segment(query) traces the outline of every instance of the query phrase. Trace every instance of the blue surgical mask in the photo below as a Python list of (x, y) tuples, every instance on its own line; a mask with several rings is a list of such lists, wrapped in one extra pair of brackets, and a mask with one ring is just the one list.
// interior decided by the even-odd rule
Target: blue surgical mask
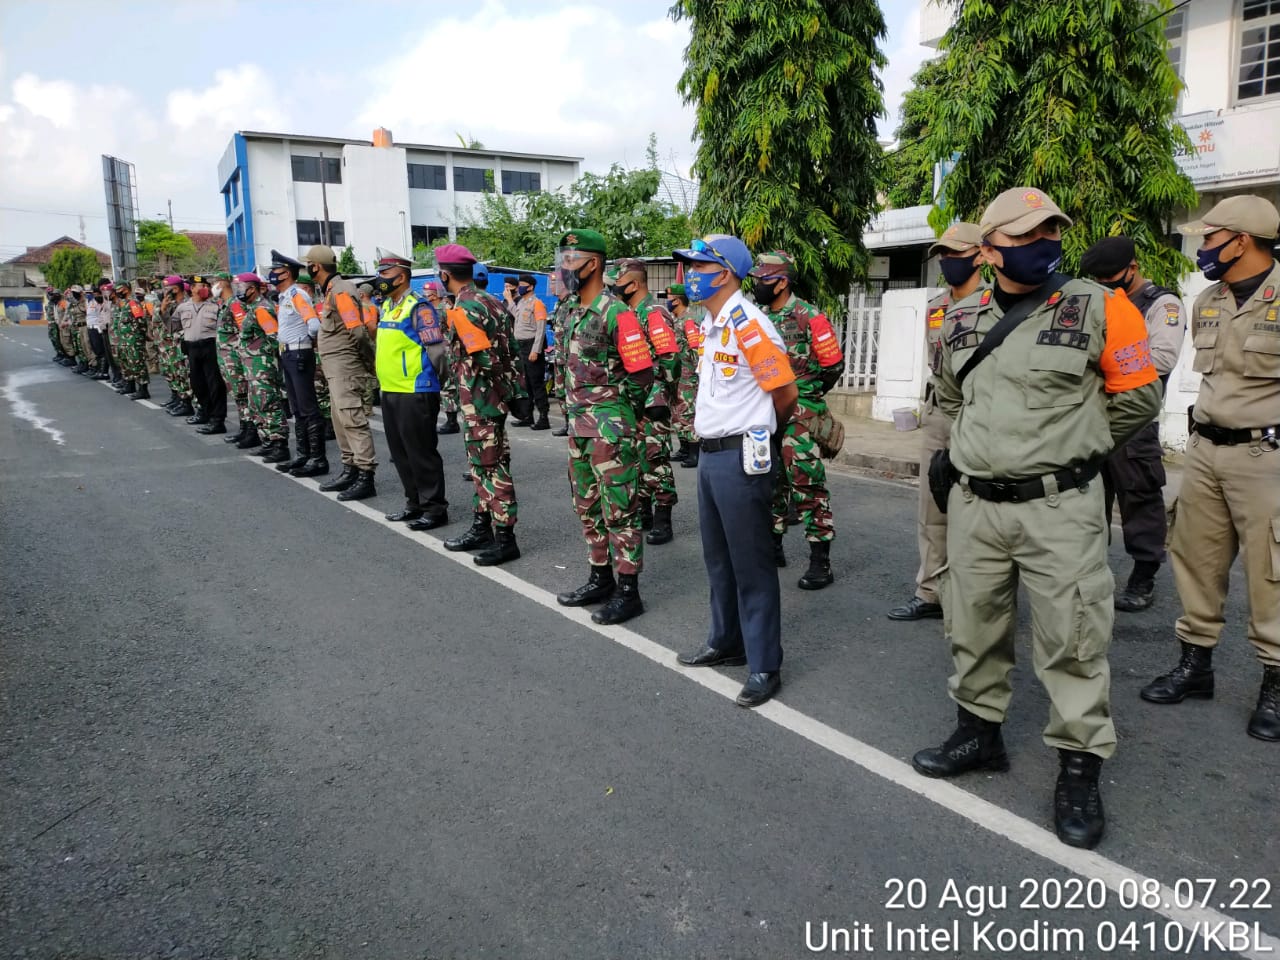
[(521, 284), (516, 287), (517, 294), (522, 297), (526, 295), (529, 292), (530, 288), (529, 286)]
[(1219, 260), (1219, 256), (1224, 247), (1234, 241), (1237, 237), (1233, 236), (1216, 247), (1208, 248), (1203, 248), (1197, 251), (1197, 265), (1207, 280), (1214, 281), (1220, 280), (1231, 268), (1239, 258), (1239, 256), (1226, 261)]
[(685, 276), (685, 283), (686, 293), (692, 302), (702, 302), (714, 296), (718, 288), (714, 287), (712, 282), (720, 273), (705, 273), (690, 269)]
[(1018, 246), (1008, 246), (990, 245), (1002, 253), (1003, 264), (998, 270), (1015, 283), (1036, 286), (1042, 285), (1062, 260), (1062, 240), (1042, 237), (1029, 244)]

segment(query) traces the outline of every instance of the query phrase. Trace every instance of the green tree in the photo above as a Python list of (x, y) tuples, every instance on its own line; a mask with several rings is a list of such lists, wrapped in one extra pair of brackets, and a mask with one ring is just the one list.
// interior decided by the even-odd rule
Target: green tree
[(359, 274), (363, 272), (363, 268), (357, 259), (352, 246), (347, 246), (342, 251), (338, 258), (337, 269), (340, 274), (348, 275)]
[(675, 20), (692, 20), (692, 33), (678, 87), (686, 103), (696, 104), (698, 152), (694, 170), (700, 182), (700, 197), (694, 218), (701, 229), (737, 234), (753, 249), (784, 248), (795, 257), (803, 287), (829, 310), (857, 276), (864, 275), (868, 261), (861, 230), (877, 210), (877, 172), (883, 154), (876, 137), (876, 120), (883, 112), (882, 86), (875, 73), (887, 63), (877, 43), (885, 37), (885, 21), (876, 0), (680, 0), (669, 10)]
[(1168, 12), (1172, 0), (1058, 0), (1050, 5), (1037, 0), (952, 0), (958, 16), (943, 40), (943, 75), (925, 97), (925, 112), (934, 119), (926, 134), (930, 156), (936, 159), (959, 151), (960, 158), (943, 186), (942, 208), (935, 208), (929, 220), (939, 232), (953, 219), (976, 220), (984, 206), (1002, 190), (1024, 184), (1044, 189), (1076, 223), (1064, 236), (1064, 267), (1074, 271), (1085, 248), (1104, 236), (1124, 233), (1134, 240), (1145, 275), (1162, 284), (1174, 284), (1190, 263), (1165, 241), (1175, 210), (1197, 206), (1196, 190), (1174, 161), (1177, 151), (1191, 148), (1184, 131), (1173, 122), (1181, 83), (1169, 61), (1162, 11)]
[(44, 271), (48, 283), (61, 291), (74, 284), (89, 285), (100, 279), (104, 275), (94, 250), (82, 247), (70, 248), (65, 247), (55, 251)]
[(943, 60), (931, 59), (922, 64), (912, 79), (913, 85), (904, 96), (898, 128), (894, 131), (898, 146), (886, 155), (881, 170), (881, 188), (889, 207), (900, 208), (931, 204), (934, 199), (933, 192), (934, 160), (925, 139), (931, 124), (932, 91), (944, 73)]
[(137, 226), (137, 240), (139, 272), (144, 273), (165, 272), (173, 270), (187, 273), (187, 268), (204, 269), (193, 241), (187, 236), (174, 232), (167, 222), (156, 220), (139, 220)]

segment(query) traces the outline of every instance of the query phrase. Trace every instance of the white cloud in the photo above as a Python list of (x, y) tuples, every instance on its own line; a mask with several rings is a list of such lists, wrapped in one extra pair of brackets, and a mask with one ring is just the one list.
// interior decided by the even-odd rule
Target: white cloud
[(202, 90), (181, 89), (170, 92), (167, 98), (167, 119), (183, 135), (212, 130), (224, 141), (236, 129), (276, 129), (284, 123), (284, 116), (273, 104), (275, 97), (275, 85), (258, 64), (245, 63), (234, 67), (215, 71), (213, 84)]
[(75, 118), (75, 89), (70, 83), (63, 81), (44, 81), (33, 74), (24, 73), (14, 81), (12, 89), (13, 102), (34, 116), (48, 120), (59, 128), (69, 127)]
[(920, 44), (923, 0), (914, 0), (909, 13), (904, 19), (901, 30), (897, 36), (890, 35), (890, 46), (886, 53), (889, 62), (882, 75), (885, 102), (887, 115), (878, 124), (879, 135), (884, 139), (890, 139), (898, 125), (901, 103), (905, 93), (912, 87), (911, 78), (922, 63), (935, 52)]

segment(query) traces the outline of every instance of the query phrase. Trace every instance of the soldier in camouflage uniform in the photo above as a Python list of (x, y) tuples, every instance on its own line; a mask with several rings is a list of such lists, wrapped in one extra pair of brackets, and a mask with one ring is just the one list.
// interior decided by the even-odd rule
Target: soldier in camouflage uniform
[(131, 400), (150, 399), (149, 388), (149, 375), (145, 361), (146, 313), (141, 303), (133, 297), (130, 285), (123, 281), (115, 286), (117, 304), (113, 312), (114, 331), (118, 331), (118, 350), (122, 375), (127, 389), (121, 392)]
[[(447, 351), (444, 374), (441, 379), (441, 408), (446, 417), (445, 422), (436, 429), (438, 434), (457, 434), (460, 430), (458, 419), (459, 409), (457, 380), (453, 373), (454, 359), (446, 344)], [(424, 295), (441, 316), (445, 315), (449, 306), (443, 295), (442, 289), (438, 281), (427, 281), (424, 287)]]
[(58, 330), (60, 343), (65, 357), (64, 366), (75, 367), (75, 349), (72, 338), (71, 306), (75, 300), (77, 287), (73, 286), (67, 288), (58, 304)]
[(557, 298), (557, 304), (547, 324), (551, 332), (552, 343), (548, 350), (547, 360), (551, 381), (548, 391), (549, 397), (555, 399), (561, 416), (565, 421), (562, 426), (552, 431), (552, 436), (561, 437), (568, 437), (568, 416), (565, 395), (565, 387), (562, 343), (565, 313), (565, 290), (558, 277), (554, 272), (550, 279), (549, 286), (551, 294)]
[(243, 273), (234, 278), (237, 284), (242, 285), (239, 299), (244, 311), (239, 333), (239, 348), (247, 389), (247, 412), (251, 427), (250, 436), (236, 444), (239, 449), (252, 449), (255, 436), (263, 445), (257, 455), (266, 463), (278, 464), (289, 462), (288, 427), (284, 409), (284, 385), (280, 369), (277, 339), (277, 321), (273, 303), (263, 296), (267, 283), (255, 273)]
[(164, 290), (159, 309), (163, 334), (160, 344), (161, 373), (169, 383), (172, 397), (164, 409), (173, 417), (191, 417), (194, 412), (188, 362), (182, 347), (182, 333), (181, 322), (175, 315), (175, 309), (187, 296), (186, 285), (180, 276), (170, 275), (164, 279)]
[(754, 292), (757, 301), (784, 340), (799, 394), (794, 412), (782, 432), (782, 469), (777, 473), (773, 511), (773, 532), (779, 567), (786, 563), (782, 548), (789, 503), (794, 502), (803, 521), (810, 550), (810, 565), (798, 584), (803, 590), (819, 590), (833, 582), (829, 553), (834, 530), (824, 464), (810, 430), (815, 417), (830, 416), (823, 397), (838, 380), (844, 368), (838, 339), (828, 319), (813, 305), (798, 298), (791, 287), (795, 267), (791, 257), (780, 250), (760, 255), (751, 274), (755, 281)]
[(63, 350), (58, 328), (61, 293), (52, 287), (47, 287), (44, 305), (44, 315), (47, 325), (49, 339), (54, 352), (53, 362), (61, 364), (66, 356)]
[(643, 261), (635, 258), (623, 258), (615, 266), (614, 291), (638, 317), (655, 358), (655, 378), (662, 390), (662, 404), (654, 409), (657, 417), (646, 414), (641, 423), (641, 456), (640, 511), (642, 529), (651, 529), (645, 540), (652, 545), (666, 544), (673, 539), (672, 509), (678, 500), (670, 459), (671, 411), (678, 400), (678, 389), (681, 373), (680, 346), (674, 317), (650, 292), (647, 285), (647, 269)]
[(154, 324), (155, 307), (158, 300), (152, 294), (149, 281), (143, 277), (134, 281), (134, 295), (143, 308), (146, 319), (144, 346), (144, 360), (149, 374), (159, 373), (159, 333)]
[(464, 426), (464, 442), (474, 487), (472, 528), (461, 535), (443, 542), (450, 551), (478, 550), (473, 560), (479, 565), (498, 565), (521, 556), (513, 531), (517, 518), (517, 498), (510, 472), (510, 448), (506, 429), (511, 400), (523, 394), (517, 370), (512, 318), (500, 300), (473, 284), (477, 260), (465, 246), (447, 243), (435, 250), (437, 270), (443, 290), (455, 297), (455, 305), (447, 313), (448, 338)]
[(81, 285), (74, 285), (69, 289), (68, 305), (64, 313), (65, 325), (63, 336), (64, 344), (68, 351), (75, 359), (74, 373), (85, 373), (88, 369), (88, 358), (82, 335), (87, 326), (86, 314), (85, 293)]
[(153, 284), (148, 284), (142, 302), (147, 314), (147, 354), (148, 370), (164, 376), (163, 352), (166, 333), (161, 312), (162, 295)]
[[(248, 412), (248, 389), (243, 362), (239, 350), (240, 331), (245, 312), (243, 304), (235, 298), (229, 274), (219, 273), (214, 276), (212, 292), (214, 300), (218, 303), (216, 334), (217, 361), (220, 373), (227, 386), (229, 396), (233, 397), (238, 419), (238, 431), (224, 437), (224, 442), (238, 445), (252, 434), (257, 439)], [(250, 447), (259, 445), (253, 442)]]
[(673, 284), (667, 291), (669, 308), (675, 318), (677, 339), (680, 346), (680, 378), (677, 390), (677, 399), (672, 411), (672, 418), (675, 436), (679, 442), (679, 451), (671, 457), (671, 463), (679, 463), (684, 468), (696, 468), (699, 461), (699, 447), (693, 426), (695, 416), (698, 385), (698, 367), (701, 354), (701, 323), (705, 310), (701, 305), (690, 306), (684, 284)]
[(644, 612), (637, 581), (643, 565), (643, 543), (638, 506), (638, 490), (642, 458), (640, 424), (647, 407), (666, 402), (654, 375), (652, 355), (637, 316), (604, 288), (606, 245), (598, 231), (578, 230), (564, 234), (559, 243), (557, 270), (566, 292), (558, 354), (564, 367), (569, 423), (569, 475), (575, 511), (582, 522), (591, 570), (587, 584), (556, 597), (561, 606), (580, 606), (605, 600), (609, 601), (591, 617), (598, 624), (622, 623)]

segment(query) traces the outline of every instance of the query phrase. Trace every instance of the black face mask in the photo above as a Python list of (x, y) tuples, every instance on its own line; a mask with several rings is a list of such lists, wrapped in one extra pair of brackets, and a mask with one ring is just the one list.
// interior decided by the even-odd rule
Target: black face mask
[(969, 280), (978, 269), (976, 256), (967, 258), (944, 257), (939, 260), (939, 265), (943, 277), (949, 286), (960, 287)]
[(625, 288), (618, 286), (614, 288), (618, 296), (628, 303), (637, 291), (637, 286), (633, 284)]
[(1127, 289), (1133, 278), (1132, 274), (1127, 271), (1120, 278), (1112, 280), (1097, 280), (1100, 284), (1112, 290), (1127, 290)]
[(384, 297), (388, 296), (391, 292), (393, 288), (393, 283), (389, 280), (380, 276), (373, 278), (372, 285), (376, 293)]
[(780, 281), (767, 282), (757, 281), (754, 287), (754, 291), (757, 298), (757, 302), (766, 304), (771, 303), (777, 299), (781, 285)]

